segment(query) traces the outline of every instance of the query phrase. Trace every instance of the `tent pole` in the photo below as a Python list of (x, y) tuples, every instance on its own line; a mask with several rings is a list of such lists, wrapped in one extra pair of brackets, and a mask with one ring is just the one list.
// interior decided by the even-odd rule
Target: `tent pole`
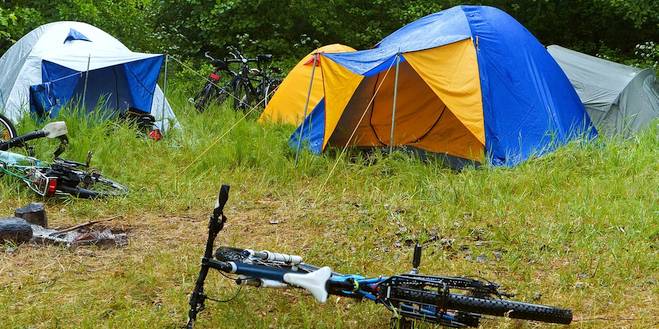
[(298, 160), (302, 142), (302, 138), (304, 131), (306, 118), (308, 113), (308, 108), (315, 74), (316, 66), (318, 58), (318, 53), (313, 53), (313, 59), (311, 77), (308, 90), (304, 111), (303, 120), (298, 138), (298, 142), (296, 151), (295, 162), (295, 166), (297, 166)]
[(82, 105), (86, 107), (86, 94), (88, 82), (88, 76), (90, 67), (91, 55), (90, 53), (88, 56), (87, 70), (86, 68), (85, 80), (83, 90)]
[(396, 63), (395, 74), (394, 86), (393, 97), (392, 116), (392, 120), (390, 136), (390, 153), (392, 153), (395, 145), (394, 140), (395, 118), (396, 113), (397, 93), (398, 86), (399, 70), (399, 54), (397, 54), (395, 59)]
[(168, 77), (168, 55), (169, 54), (165, 53), (164, 74), (163, 89), (162, 91), (163, 95), (162, 99), (161, 116), (161, 133), (164, 137), (165, 131), (164, 123), (165, 117), (165, 112), (166, 96)]

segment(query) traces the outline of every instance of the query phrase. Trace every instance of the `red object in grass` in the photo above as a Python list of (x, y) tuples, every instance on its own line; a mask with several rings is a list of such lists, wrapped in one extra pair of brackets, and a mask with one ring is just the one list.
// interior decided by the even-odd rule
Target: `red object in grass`
[(47, 182), (46, 195), (46, 196), (50, 196), (54, 195), (57, 189), (57, 178), (49, 178)]
[(151, 131), (150, 131), (148, 135), (150, 139), (153, 139), (154, 141), (158, 141), (162, 139), (163, 137), (159, 129), (155, 129)]
[(219, 75), (215, 73), (211, 73), (209, 77), (214, 81), (218, 81), (220, 80), (220, 76)]

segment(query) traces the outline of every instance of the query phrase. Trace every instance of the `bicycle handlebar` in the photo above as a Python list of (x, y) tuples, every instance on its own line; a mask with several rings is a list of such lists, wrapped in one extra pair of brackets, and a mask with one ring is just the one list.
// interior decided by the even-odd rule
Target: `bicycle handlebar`
[(7, 141), (0, 143), (0, 151), (6, 151), (13, 147), (21, 146), (26, 142), (37, 139), (46, 137), (48, 133), (42, 130), (38, 130), (40, 131), (36, 131), (20, 136), (16, 137)]

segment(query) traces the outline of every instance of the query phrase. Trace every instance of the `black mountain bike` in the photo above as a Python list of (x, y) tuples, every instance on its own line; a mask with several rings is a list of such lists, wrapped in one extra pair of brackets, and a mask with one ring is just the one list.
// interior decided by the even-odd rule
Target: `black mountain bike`
[[(232, 58), (216, 59), (206, 52), (204, 56), (210, 60), (214, 68), (213, 72), (209, 76), (209, 80), (204, 87), (191, 101), (199, 112), (203, 112), (212, 102), (222, 103), (229, 99), (233, 99), (233, 109), (245, 111), (250, 109), (258, 104), (264, 107), (281, 80), (273, 75), (282, 72), (276, 68), (271, 68), (269, 64), (272, 60), (272, 54), (258, 55), (254, 58), (245, 57), (236, 47), (227, 47)], [(228, 76), (229, 81), (225, 85), (221, 84), (222, 75)], [(239, 66), (235, 71), (230, 68), (230, 64), (238, 64)], [(257, 67), (253, 69), (249, 63), (255, 63)]]
[(318, 302), (325, 303), (329, 295), (369, 300), (382, 305), (393, 313), (389, 328), (412, 329), (418, 323), (424, 322), (456, 328), (477, 327), (482, 317), (487, 315), (553, 323), (568, 324), (573, 320), (571, 310), (504, 299), (512, 296), (501, 291), (496, 283), (472, 278), (423, 275), (418, 274), (421, 257), (421, 246), (416, 246), (413, 259), (413, 268), (412, 272), (391, 276), (366, 277), (355, 274), (343, 274), (334, 272), (328, 267), (319, 267), (304, 263), (300, 256), (230, 247), (219, 247), (213, 255), (214, 240), (227, 222), (222, 209), (228, 200), (229, 186), (224, 185), (220, 190), (216, 206), (210, 218), (207, 243), (196, 284), (190, 298), (187, 328), (192, 329), (199, 312), (204, 309), (207, 296), (204, 291), (204, 284), (210, 268), (234, 275), (236, 284), (258, 287), (297, 288), (306, 289)]
[(228, 85), (222, 86), (221, 83), (222, 74), (226, 73), (230, 75), (232, 80), (235, 73), (229, 69), (228, 63), (224, 60), (216, 59), (211, 56), (207, 51), (204, 56), (209, 59), (214, 68), (212, 73), (208, 76), (208, 81), (203, 88), (195, 97), (190, 100), (199, 112), (204, 112), (209, 105), (214, 102), (221, 104), (226, 100), (231, 91)]

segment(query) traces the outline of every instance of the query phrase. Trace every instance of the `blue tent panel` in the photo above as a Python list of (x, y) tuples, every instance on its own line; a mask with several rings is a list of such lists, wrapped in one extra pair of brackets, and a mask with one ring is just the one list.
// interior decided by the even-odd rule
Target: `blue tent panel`
[(133, 107), (146, 113), (150, 113), (154, 94), (159, 74), (165, 56), (157, 56), (137, 61), (123, 64), (127, 82), (131, 95)]
[[(69, 102), (74, 101), (91, 111), (98, 107), (111, 113), (128, 109), (129, 107), (146, 113), (150, 113), (158, 77), (163, 60), (163, 56), (155, 56), (149, 58), (97, 69), (86, 72), (79, 72), (55, 63), (43, 60), (42, 65), (42, 79), (44, 83), (33, 87), (30, 94), (33, 113), (44, 115), (57, 116), (61, 106)], [(84, 94), (84, 104), (80, 104), (82, 100)]]
[(75, 40), (79, 40), (91, 42), (91, 40), (83, 34), (80, 32), (72, 28), (71, 28), (68, 34), (63, 43), (69, 42)]
[(462, 6), (471, 27), (476, 48), (480, 75), (486, 138), (486, 151), (491, 162), (496, 165), (514, 165), (533, 155), (541, 155), (583, 133), (595, 134), (593, 130), (587, 131), (591, 126), (590, 120), (574, 89), (563, 72), (546, 50), (529, 31), (505, 12), (491, 7), (471, 6)]
[(44, 83), (30, 87), (30, 98), (31, 112), (40, 116), (57, 117), (62, 106), (70, 100), (80, 79), (80, 72), (68, 68), (48, 61), (43, 61), (42, 66), (42, 80)]
[[(322, 147), (325, 130), (325, 99), (323, 98), (306, 118), (303, 123), (296, 130), (289, 139), (289, 146), (295, 149), (297, 149), (301, 132), (302, 132), (302, 146), (307, 148), (314, 153), (319, 154), (322, 152)], [(304, 132), (301, 131), (304, 126)]]
[(377, 48), (397, 49), (401, 52), (409, 52), (433, 48), (445, 45), (470, 38), (472, 34), (470, 27), (462, 8), (458, 6), (436, 13), (426, 16), (406, 25), (383, 39), (378, 43)]
[(405, 26), (380, 41), (376, 47), (372, 49), (354, 52), (323, 54), (335, 62), (345, 67), (354, 73), (366, 76), (371, 76), (387, 69), (391, 64), (396, 54), (433, 48), (463, 40), (471, 37), (470, 27), (463, 11), (458, 6), (444, 11), (427, 16)]

